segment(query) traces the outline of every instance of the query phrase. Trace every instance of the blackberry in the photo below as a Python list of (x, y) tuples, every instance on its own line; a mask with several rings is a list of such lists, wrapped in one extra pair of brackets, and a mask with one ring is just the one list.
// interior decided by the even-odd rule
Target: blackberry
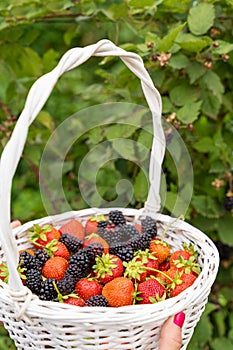
[(24, 251), (20, 253), (19, 258), (19, 262), (20, 266), (27, 269), (27, 270), (34, 269), (36, 266), (36, 262), (34, 256), (33, 256), (29, 253), (30, 252)]
[(233, 254), (233, 248), (229, 246), (226, 244), (225, 244), (218, 240), (218, 241), (215, 242), (215, 244), (218, 250), (220, 258), (220, 260), (229, 260)]
[(60, 239), (60, 243), (61, 241), (67, 248), (71, 254), (75, 254), (76, 253), (81, 249), (83, 245), (83, 241), (78, 238), (67, 233), (63, 233)]
[(43, 249), (40, 249), (36, 251), (34, 256), (37, 266), (42, 269), (42, 268), (47, 260), (50, 258), (47, 252)]
[(124, 225), (120, 225), (114, 228), (106, 228), (102, 237), (109, 245), (110, 246), (114, 246), (125, 241), (125, 235), (123, 227), (122, 226)]
[(57, 287), (59, 291), (62, 295), (67, 295), (71, 293), (75, 290), (75, 286), (78, 280), (70, 275), (66, 274), (63, 279), (56, 282)]
[(84, 306), (88, 306), (89, 307), (93, 306), (104, 307), (108, 307), (109, 305), (107, 299), (102, 295), (95, 295), (93, 296), (92, 296), (88, 299), (85, 301)]
[(122, 228), (124, 232), (124, 234), (125, 240), (129, 240), (131, 238), (135, 236), (139, 236), (140, 235), (139, 232), (134, 225), (130, 224), (126, 224), (122, 226)]
[(88, 248), (82, 248), (75, 254), (71, 256), (69, 263), (69, 265), (66, 271), (66, 275), (70, 275), (77, 279), (79, 279), (88, 275), (89, 271), (88, 271), (91, 266), (91, 261), (88, 252)]
[(225, 210), (230, 211), (232, 211), (233, 209), (233, 195), (231, 191), (230, 194), (228, 194), (225, 196), (224, 205)]
[(30, 268), (32, 269), (27, 270), (26, 275), (26, 281), (25, 283), (28, 288), (34, 293), (38, 295), (40, 292), (41, 287), (43, 279), (42, 281), (42, 278), (41, 273), (36, 269)]
[(140, 236), (141, 246), (141, 250), (144, 250), (149, 249), (151, 240), (153, 237), (151, 239), (151, 233), (149, 229), (148, 232), (142, 233)]
[(134, 249), (132, 247), (119, 244), (120, 245), (110, 248), (110, 253), (117, 256), (123, 261), (128, 262), (132, 260), (134, 256)]
[(135, 236), (128, 240), (126, 244), (127, 246), (132, 248), (134, 252), (139, 250), (143, 250), (144, 245), (142, 240), (141, 239), (142, 235), (138, 236)]
[(118, 210), (113, 210), (109, 212), (109, 218), (112, 223), (116, 225), (123, 224), (127, 223), (126, 222), (126, 220), (122, 212)]
[(146, 216), (145, 218), (141, 220), (142, 232), (143, 233), (150, 232), (153, 239), (157, 234), (157, 227), (155, 219), (151, 218), (150, 216)]
[(110, 223), (108, 220), (102, 220), (100, 221), (99, 221), (97, 226), (98, 228), (98, 234), (102, 235), (101, 234), (103, 233), (105, 229)]
[(39, 293), (39, 297), (41, 300), (45, 300), (49, 301), (50, 300), (54, 300), (57, 296), (57, 292), (55, 288), (54, 287), (54, 283), (58, 283), (57, 282), (55, 279), (49, 278), (45, 280), (44, 280), (41, 285), (41, 288)]
[(104, 248), (102, 244), (96, 243), (92, 243), (86, 248), (87, 254), (90, 260), (90, 264), (93, 265), (97, 256), (102, 256), (102, 255), (104, 252)]

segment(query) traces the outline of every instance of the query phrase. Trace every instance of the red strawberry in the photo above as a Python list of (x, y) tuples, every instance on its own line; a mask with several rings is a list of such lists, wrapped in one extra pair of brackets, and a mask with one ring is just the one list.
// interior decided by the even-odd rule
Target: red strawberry
[(174, 297), (178, 295), (183, 291), (185, 290), (193, 284), (197, 277), (197, 275), (192, 274), (194, 273), (189, 273), (187, 274), (182, 271), (182, 272), (178, 274), (176, 278), (173, 282), (170, 287), (171, 288), (170, 295), (172, 297)]
[(166, 271), (169, 270), (170, 266), (170, 261), (168, 260), (163, 261), (161, 264), (159, 264), (158, 270), (162, 271)]
[(142, 282), (148, 277), (152, 275), (156, 275), (158, 271), (158, 263), (157, 258), (146, 249), (145, 251), (140, 250), (138, 251), (133, 259), (127, 263), (124, 263), (125, 269), (125, 273), (124, 275), (131, 279), (132, 279), (133, 282)]
[(170, 257), (170, 267), (177, 267), (177, 265), (181, 260), (182, 257), (182, 260), (189, 260), (189, 259), (191, 256), (192, 255), (188, 252), (184, 250), (177, 250), (173, 252)]
[(166, 289), (160, 282), (153, 278), (151, 278), (143, 282), (138, 285), (137, 293), (137, 297), (136, 299), (138, 304), (150, 304), (155, 303), (162, 300), (165, 300), (167, 295), (166, 293)]
[(64, 299), (64, 303), (77, 306), (81, 307), (84, 306), (85, 301), (82, 298), (78, 297), (69, 297), (66, 299)]
[(45, 224), (47, 225), (40, 226), (37, 224), (35, 224), (31, 230), (29, 232), (30, 237), (29, 240), (34, 245), (35, 249), (39, 249), (43, 248), (46, 244), (54, 239), (55, 239), (59, 240), (61, 236), (61, 232), (51, 225)]
[(96, 295), (100, 295), (102, 292), (102, 285), (96, 280), (92, 278), (82, 278), (76, 283), (75, 290), (80, 297), (86, 301), (88, 299), (92, 296)]
[(193, 255), (188, 252), (189, 251), (182, 250), (178, 250), (173, 253), (172, 254), (170, 258), (170, 266), (176, 268), (180, 271), (184, 270), (184, 272), (188, 274), (188, 273), (192, 272), (197, 275), (199, 275), (201, 270), (200, 271), (200, 266), (197, 261), (196, 259), (196, 255)]
[(101, 283), (105, 284), (110, 281), (117, 277), (119, 277), (123, 275), (124, 269), (122, 261), (118, 256), (111, 254), (102, 254), (102, 256), (97, 256), (95, 265), (93, 267), (94, 272), (96, 276)]
[(170, 246), (165, 242), (157, 238), (153, 239), (152, 239), (150, 243), (150, 252), (152, 252), (158, 260), (159, 265), (160, 264), (167, 259), (170, 255)]
[(139, 283), (145, 281), (147, 276), (147, 271), (145, 266), (141, 258), (137, 257), (134, 258), (128, 262), (124, 262), (123, 264), (125, 268), (124, 276), (130, 279), (134, 283)]
[(82, 240), (84, 239), (84, 228), (81, 222), (75, 219), (72, 219), (60, 227), (59, 231), (62, 233), (67, 233), (72, 236), (74, 236)]
[(43, 267), (42, 272), (43, 276), (47, 278), (53, 278), (57, 280), (61, 280), (64, 276), (67, 268), (68, 266), (68, 261), (62, 257), (56, 256), (57, 257), (50, 258), (46, 261)]
[(70, 254), (66, 246), (61, 242), (57, 240), (51, 240), (45, 247), (45, 249), (49, 256), (52, 257), (58, 256), (62, 257), (67, 260), (70, 258)]
[(104, 285), (102, 292), (102, 295), (107, 299), (109, 306), (114, 307), (126, 306), (127, 305), (132, 305), (134, 301), (134, 295), (135, 291), (133, 283), (131, 280), (125, 277), (117, 277), (112, 280)]
[(85, 234), (86, 236), (91, 234), (93, 233), (97, 233), (98, 231), (98, 222), (101, 221), (105, 221), (107, 220), (104, 215), (101, 215), (97, 216), (93, 216), (89, 218), (86, 222), (85, 227)]
[(84, 248), (90, 245), (91, 244), (95, 243), (100, 244), (102, 245), (104, 249), (104, 253), (107, 254), (109, 251), (109, 244), (99, 235), (95, 233), (93, 233), (85, 237), (84, 243), (83, 246)]

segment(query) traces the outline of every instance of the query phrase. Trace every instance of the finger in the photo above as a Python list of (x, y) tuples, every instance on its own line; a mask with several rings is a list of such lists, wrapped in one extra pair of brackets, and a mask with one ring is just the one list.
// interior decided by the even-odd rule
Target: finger
[(12, 221), (11, 224), (11, 228), (13, 229), (19, 226), (21, 226), (21, 222), (20, 221), (16, 219), (17, 220)]
[(181, 312), (179, 313), (173, 317), (168, 318), (168, 319), (164, 324), (162, 327), (160, 335), (159, 350), (180, 350), (182, 343), (182, 334), (181, 329), (183, 325), (185, 318), (185, 313)]

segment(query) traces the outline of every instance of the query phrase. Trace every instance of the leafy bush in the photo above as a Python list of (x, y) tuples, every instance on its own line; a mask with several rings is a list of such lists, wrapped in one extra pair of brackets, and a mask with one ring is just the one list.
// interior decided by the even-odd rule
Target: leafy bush
[[(215, 350), (221, 346), (230, 349), (233, 345), (232, 295), (231, 291), (233, 274), (232, 259), (233, 238), (232, 233), (232, 162), (233, 114), (232, 93), (233, 85), (231, 75), (233, 62), (232, 17), (233, 4), (231, 0), (202, 1), (174, 0), (96, 0), (66, 1), (42, 0), (20, 1), (9, 0), (7, 5), (0, 1), (0, 21), (1, 39), (0, 62), (0, 120), (1, 148), (5, 147), (24, 104), (29, 88), (38, 77), (52, 69), (65, 51), (76, 46), (86, 46), (106, 37), (125, 49), (136, 52), (143, 58), (145, 65), (162, 96), (163, 104), (163, 120), (167, 143), (166, 155), (163, 167), (167, 195), (163, 198), (163, 213), (179, 215), (188, 206), (186, 218), (190, 223), (204, 231), (215, 241), (221, 255), (221, 266), (205, 312), (195, 331), (189, 348), (193, 350), (205, 348)], [(116, 200), (118, 194), (114, 188), (120, 179), (125, 178), (133, 186), (133, 197), (126, 192), (125, 201), (132, 207), (141, 208), (146, 199), (148, 190), (148, 178), (136, 161), (138, 156), (136, 149), (122, 147), (117, 143), (110, 145), (118, 156), (107, 162), (103, 156), (110, 148), (98, 147), (98, 157), (91, 157), (88, 164), (90, 170), (80, 187), (78, 175), (83, 160), (98, 144), (109, 145), (108, 141), (118, 137), (135, 140), (137, 145), (141, 143), (139, 158), (144, 160), (151, 143), (151, 122), (147, 120), (143, 130), (139, 127), (148, 109), (138, 79), (116, 58), (92, 58), (79, 68), (65, 74), (55, 87), (51, 97), (31, 127), (26, 146), (13, 183), (12, 200), (12, 216), (25, 221), (47, 215), (40, 195), (39, 180), (40, 161), (44, 147), (55, 130), (70, 115), (107, 102), (126, 102), (142, 106), (142, 110), (137, 116), (138, 124), (129, 126), (112, 123), (103, 128), (98, 124), (90, 130), (85, 130), (85, 123), (79, 126), (82, 132), (65, 157), (62, 172), (65, 195), (71, 207), (78, 210), (88, 206), (80, 191), (84, 189), (91, 203), (104, 204), (90, 185), (92, 178), (92, 168), (96, 175), (98, 190), (105, 203)], [(172, 137), (184, 144), (187, 155), (174, 153), (171, 144)], [(180, 188), (177, 183), (178, 175), (184, 177), (188, 174), (192, 188)], [(56, 203), (49, 194), (51, 212), (64, 209), (62, 199)], [(188, 154), (193, 166), (187, 169), (187, 163), (181, 163)], [(189, 202), (185, 203), (188, 194), (194, 190)], [(177, 197), (181, 198), (180, 206), (175, 206)], [(128, 154), (133, 151), (131, 161)], [(176, 169), (176, 163), (181, 165)]]

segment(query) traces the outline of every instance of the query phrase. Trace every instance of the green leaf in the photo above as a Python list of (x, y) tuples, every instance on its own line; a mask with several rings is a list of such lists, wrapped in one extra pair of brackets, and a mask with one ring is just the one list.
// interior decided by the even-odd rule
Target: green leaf
[(208, 90), (212, 91), (214, 95), (218, 98), (221, 103), (222, 99), (222, 95), (224, 92), (224, 87), (218, 74), (217, 74), (211, 70), (207, 71), (206, 72), (203, 76), (202, 75), (201, 82), (203, 82), (208, 89)]
[(204, 65), (194, 61), (195, 62), (190, 62), (190, 63), (186, 68), (186, 70), (188, 74), (190, 79), (190, 83), (192, 84), (202, 76), (206, 73), (206, 69), (205, 69)]
[[(17, 198), (14, 199), (13, 212), (14, 217), (20, 218), (23, 222), (24, 221), (30, 220), (31, 217), (40, 217), (41, 215), (41, 208), (43, 208), (39, 191), (36, 191), (30, 188), (25, 188), (24, 190), (19, 192)], [(25, 211), (25, 207), (26, 205), (26, 209)]]
[(179, 109), (177, 113), (177, 117), (182, 123), (187, 124), (194, 122), (198, 117), (202, 103), (202, 101), (196, 101), (198, 102), (193, 102), (187, 103), (180, 109)]
[(214, 198), (207, 196), (201, 195), (197, 195), (199, 196), (193, 196), (192, 203), (192, 204), (197, 212), (204, 216), (208, 217), (209, 218), (218, 218), (220, 213), (220, 209), (218, 204), (217, 203)]
[(167, 52), (171, 48), (174, 43), (177, 36), (179, 34), (186, 24), (185, 22), (184, 24), (182, 24), (169, 31), (169, 35), (168, 33), (165, 37), (163, 37), (159, 43), (158, 48), (160, 52)]
[(38, 121), (47, 128), (52, 131), (54, 128), (55, 124), (52, 116), (46, 111), (42, 111), (38, 114), (37, 118), (37, 122)]
[(134, 186), (134, 195), (137, 201), (140, 202), (145, 202), (148, 194), (148, 190), (149, 186), (148, 180), (145, 174), (141, 168), (135, 179)]
[(170, 98), (173, 104), (177, 106), (183, 106), (190, 103), (194, 102), (197, 98), (197, 97), (193, 88), (184, 81), (182, 82), (184, 83), (179, 83), (179, 85), (175, 86), (170, 92)]
[(203, 137), (198, 141), (193, 144), (194, 150), (195, 148), (198, 152), (205, 153), (214, 152), (215, 150), (215, 146), (212, 138), (207, 136), (205, 137)]
[(162, 96), (162, 103), (163, 109), (163, 113), (169, 113), (173, 111), (174, 107), (170, 100), (167, 96)]
[(133, 146), (132, 148), (132, 140), (123, 139), (118, 138), (120, 139), (115, 139), (112, 141), (112, 145), (113, 147), (119, 154), (121, 156), (125, 159), (130, 160), (134, 160), (135, 158), (135, 150)]
[(168, 62), (168, 65), (175, 69), (179, 69), (186, 68), (189, 64), (190, 62), (188, 58), (183, 54), (175, 54), (177, 55), (172, 55)]
[(202, 93), (203, 104), (202, 105), (202, 112), (208, 116), (213, 118), (216, 119), (221, 106), (221, 102), (219, 100), (213, 93), (204, 91)]
[(212, 343), (211, 344), (212, 349), (215, 350), (223, 349), (232, 350), (233, 348), (233, 341), (229, 339), (228, 339), (225, 337), (219, 337), (221, 338), (217, 338), (213, 339)]
[(222, 242), (233, 247), (233, 243), (232, 226), (232, 218), (230, 214), (229, 216), (222, 218), (219, 219), (218, 224), (218, 235)]
[(193, 52), (198, 52), (202, 51), (206, 47), (211, 45), (212, 41), (209, 37), (206, 36), (202, 37), (197, 37), (191, 34), (187, 33), (179, 33), (175, 41), (180, 47), (188, 51)]
[(128, 3), (129, 6), (137, 8), (143, 8), (149, 6), (153, 6), (154, 4), (154, 0), (129, 0)]
[(218, 47), (213, 47), (213, 53), (221, 55), (224, 54), (226, 54), (232, 51), (233, 49), (233, 44), (225, 41), (223, 40), (217, 40), (217, 41), (219, 45)]
[(108, 140), (112, 140), (113, 139), (122, 137), (123, 138), (127, 138), (131, 136), (134, 132), (136, 128), (135, 126), (128, 124), (117, 124), (115, 125), (110, 125), (106, 130), (105, 135)]
[(213, 331), (213, 327), (208, 317), (202, 316), (197, 325), (195, 329), (195, 331), (191, 340), (189, 344), (189, 348), (190, 350), (194, 348), (195, 345), (197, 349), (203, 349), (204, 347), (211, 339)]
[(215, 10), (213, 4), (203, 3), (191, 8), (191, 9), (188, 16), (188, 25), (191, 32), (195, 35), (200, 35), (204, 34), (213, 26), (215, 17)]

